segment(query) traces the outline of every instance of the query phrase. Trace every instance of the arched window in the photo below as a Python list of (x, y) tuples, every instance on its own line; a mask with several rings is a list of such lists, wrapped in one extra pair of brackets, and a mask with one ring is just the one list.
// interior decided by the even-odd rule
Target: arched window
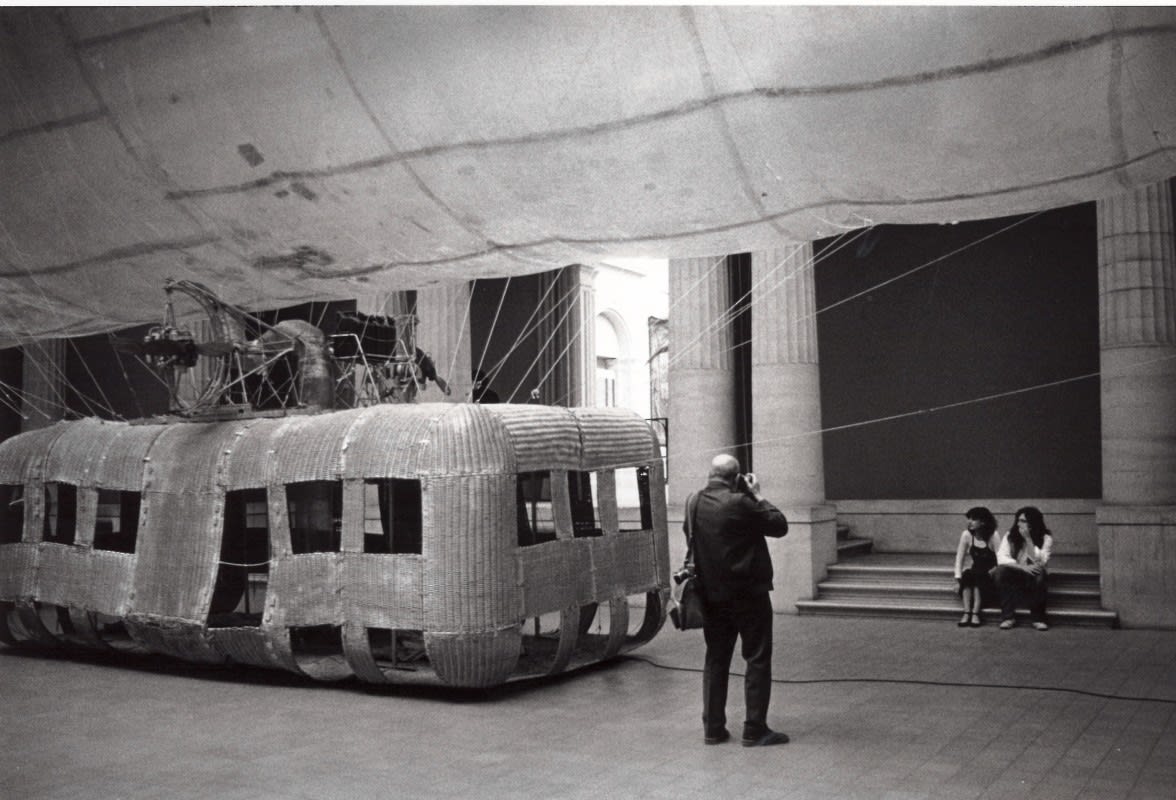
[(615, 313), (605, 312), (597, 313), (595, 325), (596, 367), (596, 405), (610, 407), (619, 405), (618, 398), (618, 380), (621, 373), (620, 367), (626, 356), (623, 339), (614, 321)]

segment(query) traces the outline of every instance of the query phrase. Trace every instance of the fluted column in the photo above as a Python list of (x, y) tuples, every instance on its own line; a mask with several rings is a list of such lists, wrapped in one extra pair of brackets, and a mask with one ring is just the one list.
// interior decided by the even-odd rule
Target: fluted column
[(471, 296), (470, 283), (463, 281), (418, 290), (416, 303), (418, 319), (416, 334), (417, 345), (431, 356), (441, 377), (449, 383), (451, 394), (447, 397), (431, 388), (423, 400), (444, 400), (455, 402), (467, 402), (472, 388), (472, 366), (469, 306)]
[(778, 611), (795, 613), (795, 600), (813, 598), (817, 582), (825, 577), (827, 565), (836, 559), (836, 510), (825, 502), (815, 288), (812, 244), (805, 243), (752, 253), (752, 359), (753, 443), (756, 471), (766, 497), (786, 511), (790, 521), (790, 533), (783, 541), (770, 543), (777, 574), (773, 603)]
[(765, 491), (792, 505), (822, 503), (825, 498), (820, 406), (819, 372), (815, 309), (815, 293), (811, 242), (780, 249), (752, 253), (752, 343), (753, 443), (757, 472)]
[(1103, 499), (1112, 504), (1176, 504), (1176, 261), (1170, 185), (1164, 182), (1098, 202), (1100, 330), (1102, 386)]
[(65, 414), (65, 394), (66, 342), (62, 339), (36, 341), (23, 347), (21, 412), (23, 417), (21, 425), (22, 432), (46, 427), (64, 418)]
[[(538, 385), (541, 403), (566, 406), (589, 406), (595, 404), (595, 331), (594, 322), (595, 312), (594, 267), (576, 264), (539, 276), (539, 288), (542, 298), (538, 331), (540, 352), (538, 362)], [(526, 397), (515, 399), (526, 402)]]
[(1176, 568), (1176, 242), (1173, 235), (1172, 185), (1166, 181), (1098, 202), (1103, 507), (1097, 511), (1104, 603), (1118, 611), (1125, 624), (1176, 626), (1176, 586), (1170, 579)]
[(736, 387), (729, 316), (731, 301), (725, 256), (671, 260), (669, 264), (669, 300), (670, 304), (668, 466), (669, 499), (672, 518), (680, 519), (682, 504), (690, 492), (704, 485), (712, 458), (719, 453), (732, 451), (736, 440), (735, 419)]

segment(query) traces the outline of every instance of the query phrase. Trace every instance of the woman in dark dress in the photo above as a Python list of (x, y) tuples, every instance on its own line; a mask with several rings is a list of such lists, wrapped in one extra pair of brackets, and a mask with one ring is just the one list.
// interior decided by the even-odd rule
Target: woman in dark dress
[(996, 520), (987, 507), (979, 506), (966, 511), (967, 529), (961, 533), (956, 554), (954, 572), (958, 593), (961, 598), (963, 614), (957, 626), (979, 627), (982, 623), (981, 612), (985, 597), (992, 597), (993, 585), (989, 572), (996, 564), (996, 552), (998, 541)]

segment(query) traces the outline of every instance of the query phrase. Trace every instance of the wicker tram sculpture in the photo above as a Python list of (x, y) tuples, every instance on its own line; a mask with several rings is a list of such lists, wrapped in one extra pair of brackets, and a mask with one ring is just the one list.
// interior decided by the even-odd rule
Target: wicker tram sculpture
[[(0, 441), (0, 639), (7, 644), (66, 645), (164, 654), (193, 662), (246, 664), (290, 670), (317, 679), (485, 687), (528, 676), (558, 673), (615, 656), (652, 638), (663, 624), (669, 581), (663, 474), (656, 437), (639, 415), (613, 409), (436, 403), (386, 404), (336, 411), (208, 422), (134, 423), (87, 420), (65, 422)], [(618, 511), (618, 486), (640, 506), (640, 520), (625, 524)]]

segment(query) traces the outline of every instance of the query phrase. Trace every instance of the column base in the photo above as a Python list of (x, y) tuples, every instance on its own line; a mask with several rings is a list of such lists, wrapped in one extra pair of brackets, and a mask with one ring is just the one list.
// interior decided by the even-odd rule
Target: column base
[(1123, 627), (1176, 629), (1176, 533), (1176, 506), (1107, 506), (1096, 509), (1098, 533), (1101, 591), (1103, 607), (1117, 612)]
[(767, 539), (768, 547), (771, 554), (775, 573), (772, 597), (773, 611), (783, 614), (797, 614), (796, 601), (815, 598), (817, 584), (826, 577), (828, 565), (836, 561), (836, 506), (829, 504), (818, 505), (781, 508), (789, 522), (789, 533), (782, 539)]

